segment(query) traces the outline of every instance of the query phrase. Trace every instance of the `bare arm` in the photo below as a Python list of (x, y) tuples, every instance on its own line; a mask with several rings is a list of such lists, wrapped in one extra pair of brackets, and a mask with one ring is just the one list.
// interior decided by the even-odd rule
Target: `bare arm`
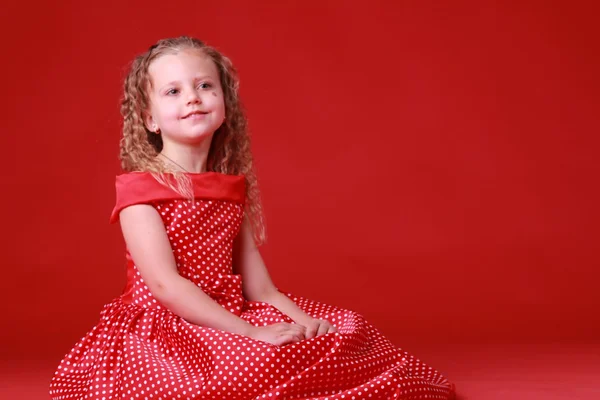
[(227, 310), (217, 303), (192, 282), (179, 275), (177, 271), (175, 259), (161, 217), (153, 207), (148, 205), (135, 205), (125, 208), (120, 214), (121, 226), (127, 247), (141, 275), (154, 297), (175, 314), (194, 324), (248, 336), (252, 336), (254, 327), (242, 319)]
[(242, 274), (243, 290), (244, 297), (248, 300), (253, 301), (259, 301), (269, 303), (288, 316), (298, 324), (306, 326), (314, 319), (305, 313), (291, 300), (279, 291), (273, 283), (259, 251), (254, 241), (251, 229), (247, 220), (244, 220), (241, 230), (234, 244), (234, 267), (237, 273)]

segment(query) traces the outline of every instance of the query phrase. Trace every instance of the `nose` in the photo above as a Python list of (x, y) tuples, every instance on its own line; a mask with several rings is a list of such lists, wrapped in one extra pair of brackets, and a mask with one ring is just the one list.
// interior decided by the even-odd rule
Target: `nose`
[(187, 104), (199, 104), (202, 102), (200, 97), (197, 91), (193, 88), (192, 88), (188, 90), (187, 97)]

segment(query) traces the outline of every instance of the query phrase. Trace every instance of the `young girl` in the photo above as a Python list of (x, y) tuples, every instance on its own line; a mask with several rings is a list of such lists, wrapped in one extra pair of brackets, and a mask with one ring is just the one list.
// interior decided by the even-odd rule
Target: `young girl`
[(120, 222), (127, 249), (127, 283), (123, 294), (105, 306), (99, 323), (62, 359), (49, 388), (52, 399), (447, 399), (453, 396), (453, 386), (439, 373), (393, 345), (358, 313), (279, 292), (270, 278), (256, 245), (264, 240), (262, 214), (245, 119), (238, 96), (238, 79), (229, 59), (197, 39), (184, 37), (162, 40), (134, 60), (125, 82), (121, 111), (124, 118), (120, 157), (126, 173), (116, 177), (117, 202), (110, 220)]

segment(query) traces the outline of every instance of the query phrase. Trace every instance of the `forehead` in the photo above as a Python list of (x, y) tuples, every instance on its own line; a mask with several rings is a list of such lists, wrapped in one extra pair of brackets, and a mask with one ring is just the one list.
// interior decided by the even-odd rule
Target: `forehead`
[(184, 50), (174, 53), (165, 54), (152, 61), (148, 69), (152, 83), (157, 86), (169, 82), (190, 79), (201, 75), (218, 79), (219, 75), (217, 67), (212, 59), (199, 50)]

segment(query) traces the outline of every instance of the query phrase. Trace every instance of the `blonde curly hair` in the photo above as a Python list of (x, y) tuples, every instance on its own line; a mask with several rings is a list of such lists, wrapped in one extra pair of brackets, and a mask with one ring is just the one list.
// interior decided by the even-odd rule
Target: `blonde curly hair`
[(157, 157), (163, 146), (162, 137), (148, 130), (144, 122), (145, 114), (150, 105), (148, 90), (152, 84), (148, 70), (151, 62), (165, 54), (175, 54), (184, 50), (197, 50), (214, 61), (219, 72), (221, 85), (223, 90), (226, 120), (214, 133), (207, 160), (207, 170), (232, 175), (244, 175), (246, 184), (246, 210), (256, 243), (261, 245), (266, 239), (264, 218), (256, 176), (254, 170), (246, 117), (238, 94), (239, 82), (237, 72), (229, 59), (214, 48), (197, 39), (185, 36), (163, 39), (135, 58), (124, 81), (124, 92), (121, 104), (121, 113), (123, 117), (123, 133), (120, 143), (120, 157), (122, 168), (126, 171), (140, 171), (149, 172), (161, 183), (173, 189), (186, 198), (193, 200), (191, 179), (181, 172), (173, 170)]

